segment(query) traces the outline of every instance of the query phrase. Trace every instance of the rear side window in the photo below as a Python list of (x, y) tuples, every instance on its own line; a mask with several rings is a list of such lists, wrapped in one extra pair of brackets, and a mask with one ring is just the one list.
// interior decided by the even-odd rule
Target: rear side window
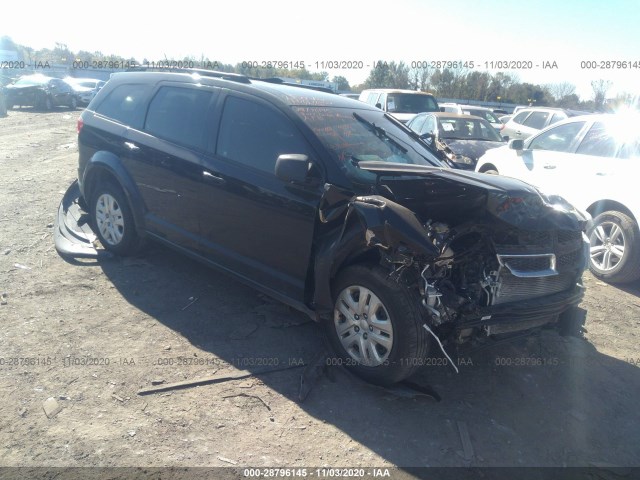
[(282, 114), (262, 104), (241, 98), (231, 96), (226, 99), (221, 121), (217, 145), (217, 155), (269, 173), (273, 174), (278, 156), (282, 154), (308, 154), (308, 150), (305, 140), (295, 128), (291, 121)]
[(141, 129), (144, 118), (144, 107), (143, 102), (152, 86), (145, 84), (126, 84), (115, 87), (100, 104), (96, 109), (97, 113), (104, 116), (134, 128)]
[(537, 112), (532, 112), (530, 116), (522, 123), (526, 126), (540, 130), (546, 125), (547, 118), (549, 117), (549, 112)]
[(612, 157), (616, 155), (617, 149), (616, 141), (609, 131), (608, 133), (604, 124), (600, 122), (595, 122), (587, 133), (577, 150), (576, 153), (588, 155), (607, 157)]
[(204, 150), (206, 142), (204, 128), (207, 114), (212, 95), (210, 91), (191, 88), (169, 87), (162, 87), (154, 97), (150, 104), (145, 125), (145, 131), (166, 140), (199, 150)]
[(523, 124), (523, 123), (525, 119), (529, 114), (529, 112), (520, 112), (514, 117), (512, 119), (513, 122), (519, 124)]

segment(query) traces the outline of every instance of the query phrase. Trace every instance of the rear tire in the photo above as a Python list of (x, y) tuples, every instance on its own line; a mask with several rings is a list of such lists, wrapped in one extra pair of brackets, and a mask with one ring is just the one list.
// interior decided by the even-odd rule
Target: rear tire
[(126, 197), (121, 188), (110, 181), (98, 184), (93, 192), (90, 208), (95, 232), (105, 249), (122, 256), (134, 254), (140, 244), (131, 210)]
[(334, 312), (333, 317), (325, 323), (328, 338), (337, 357), (338, 362), (369, 382), (384, 385), (390, 385), (408, 378), (423, 364), (429, 349), (429, 340), (428, 333), (422, 326), (425, 321), (422, 314), (417, 296), (402, 284), (388, 280), (387, 273), (380, 266), (362, 265), (355, 265), (346, 268), (338, 275), (333, 284)]
[(593, 226), (589, 232), (590, 244), (590, 259), (589, 266), (592, 273), (602, 280), (613, 283), (624, 283), (631, 282), (640, 278), (640, 233), (638, 229), (638, 225), (632, 218), (625, 214), (617, 211), (606, 211), (597, 216), (593, 221)]
[(499, 172), (495, 169), (488, 169), (481, 172), (482, 173), (493, 175), (499, 175)]

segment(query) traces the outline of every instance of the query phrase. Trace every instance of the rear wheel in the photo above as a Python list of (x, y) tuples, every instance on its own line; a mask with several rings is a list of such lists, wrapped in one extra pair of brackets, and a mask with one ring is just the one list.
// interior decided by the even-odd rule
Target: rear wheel
[(135, 253), (139, 244), (132, 213), (125, 195), (121, 188), (110, 182), (99, 183), (93, 194), (91, 205), (91, 212), (96, 234), (105, 248), (119, 255), (129, 255)]
[(401, 381), (412, 375), (422, 363), (428, 352), (428, 334), (422, 326), (424, 322), (420, 311), (418, 299), (404, 285), (388, 280), (386, 272), (380, 266), (356, 265), (347, 268), (339, 274), (333, 286), (334, 308), (333, 318), (326, 323), (328, 337), (341, 364), (368, 381), (379, 384), (388, 385)]
[(493, 175), (497, 175), (500, 173), (494, 168), (489, 168), (484, 170), (480, 173), (490, 174)]
[(53, 103), (51, 97), (50, 97), (47, 95), (44, 100), (44, 109), (48, 111), (51, 111), (53, 108)]
[(594, 275), (606, 281), (614, 283), (621, 283), (630, 282), (640, 278), (640, 233), (638, 229), (638, 225), (632, 218), (625, 214), (617, 211), (606, 211), (597, 216), (593, 222), (593, 226), (589, 233), (590, 241), (590, 269)]

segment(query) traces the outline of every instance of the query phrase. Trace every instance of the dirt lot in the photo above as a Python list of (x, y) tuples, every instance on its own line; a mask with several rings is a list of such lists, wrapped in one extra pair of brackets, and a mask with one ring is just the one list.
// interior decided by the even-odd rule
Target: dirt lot
[[(406, 397), (366, 385), (335, 368), (318, 380), (305, 402), (298, 402), (301, 368), (186, 389), (141, 396), (138, 391), (160, 381), (166, 383), (280, 367), (295, 367), (310, 361), (323, 347), (321, 329), (301, 315), (216, 272), (159, 246), (152, 245), (141, 257), (69, 262), (57, 255), (53, 242), (53, 224), (59, 201), (76, 174), (77, 156), (75, 129), (79, 111), (43, 113), (24, 108), (0, 119), (0, 315), (0, 466), (327, 466), (338, 467), (403, 466), (579, 466), (596, 465), (640, 466), (640, 350), (640, 283), (619, 289), (586, 275), (587, 297), (581, 306), (588, 312), (586, 341), (547, 333), (512, 344), (499, 345), (460, 357), (459, 375), (449, 366), (426, 367), (418, 380), (437, 391), (442, 401), (425, 396)], [(42, 402), (53, 396), (61, 410), (46, 417)]]

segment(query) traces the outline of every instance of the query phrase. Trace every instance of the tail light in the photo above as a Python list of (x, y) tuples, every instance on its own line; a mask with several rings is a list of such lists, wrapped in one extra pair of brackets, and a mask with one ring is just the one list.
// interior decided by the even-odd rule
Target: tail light
[(77, 121), (77, 132), (79, 135), (82, 129), (84, 124), (82, 119), (80, 116)]

